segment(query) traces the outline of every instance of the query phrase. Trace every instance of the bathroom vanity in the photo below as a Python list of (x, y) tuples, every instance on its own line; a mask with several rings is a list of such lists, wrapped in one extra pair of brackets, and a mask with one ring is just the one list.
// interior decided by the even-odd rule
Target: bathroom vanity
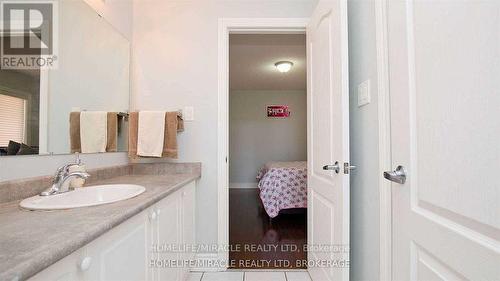
[(28, 211), (18, 207), (19, 201), (0, 204), (0, 222), (2, 229), (0, 236), (0, 247), (4, 255), (0, 255), (0, 280), (184, 280), (188, 267), (178, 263), (193, 258), (194, 251), (173, 251), (185, 245), (193, 245), (195, 241), (195, 191), (196, 181), (201, 175), (201, 164), (132, 164), (117, 168), (110, 172), (100, 171), (89, 171), (96, 179), (88, 185), (125, 183), (145, 186), (146, 191), (138, 196), (118, 202), (97, 206), (51, 211)]
[(36, 275), (29, 280), (177, 280), (183, 280), (188, 268), (161, 267), (168, 261), (189, 260), (193, 255), (189, 253), (169, 253), (155, 250), (167, 245), (176, 247), (194, 243), (194, 190), (195, 186), (194, 182), (190, 182), (157, 203), (129, 219), (82, 248)]

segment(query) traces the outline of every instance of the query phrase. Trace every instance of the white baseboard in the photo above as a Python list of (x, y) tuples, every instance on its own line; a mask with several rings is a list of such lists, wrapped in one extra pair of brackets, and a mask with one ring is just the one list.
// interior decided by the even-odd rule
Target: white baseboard
[(196, 264), (201, 265), (198, 267), (190, 268), (191, 273), (192, 272), (213, 272), (224, 271), (228, 269), (225, 267), (210, 266), (208, 265), (221, 264), (220, 256), (216, 253), (199, 253), (195, 255)]
[(233, 182), (229, 183), (229, 188), (241, 189), (252, 188), (258, 188), (257, 185), (258, 184), (257, 182), (241, 183), (240, 183)]

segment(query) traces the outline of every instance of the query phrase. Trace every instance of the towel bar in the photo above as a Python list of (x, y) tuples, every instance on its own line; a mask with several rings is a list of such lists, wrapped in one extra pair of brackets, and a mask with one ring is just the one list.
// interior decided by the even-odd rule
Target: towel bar
[[(119, 117), (123, 117), (127, 118), (129, 116), (129, 112), (119, 112), (118, 115)], [(178, 111), (177, 109), (177, 114), (181, 119), (182, 117), (182, 110), (180, 109)]]

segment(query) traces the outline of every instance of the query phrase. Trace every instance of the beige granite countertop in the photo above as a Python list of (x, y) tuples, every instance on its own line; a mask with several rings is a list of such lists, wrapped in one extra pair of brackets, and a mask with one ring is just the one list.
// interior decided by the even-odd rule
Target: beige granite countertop
[(154, 175), (126, 175), (104, 180), (93, 182), (92, 185), (118, 183), (137, 184), (147, 187), (145, 192), (131, 199), (109, 204), (97, 206), (54, 211), (29, 211), (21, 209), (18, 205), (19, 201), (0, 204), (0, 280), (22, 280), (27, 279), (87, 244), (114, 227), (164, 198), (186, 184), (200, 177), (200, 173)]

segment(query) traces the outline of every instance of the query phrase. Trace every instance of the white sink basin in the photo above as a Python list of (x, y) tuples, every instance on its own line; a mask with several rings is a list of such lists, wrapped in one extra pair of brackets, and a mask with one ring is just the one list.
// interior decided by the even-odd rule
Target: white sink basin
[(23, 208), (33, 210), (50, 210), (67, 209), (92, 206), (101, 205), (128, 199), (136, 196), (144, 192), (146, 190), (143, 186), (127, 184), (112, 184), (108, 185), (100, 185), (81, 188), (71, 191), (55, 195), (43, 196), (39, 196), (39, 195), (25, 199), (19, 204)]

